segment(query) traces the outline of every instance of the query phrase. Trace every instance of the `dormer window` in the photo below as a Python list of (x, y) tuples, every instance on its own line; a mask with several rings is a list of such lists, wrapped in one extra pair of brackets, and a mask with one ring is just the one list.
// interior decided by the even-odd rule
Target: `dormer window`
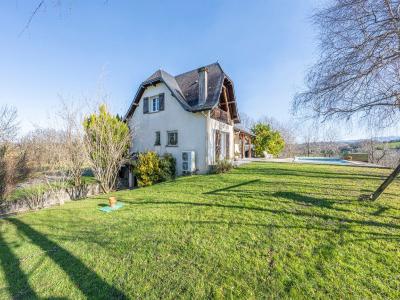
[(151, 113), (159, 112), (164, 110), (164, 93), (162, 93), (160, 94), (155, 96), (149, 97), (145, 97), (143, 100), (143, 112), (144, 114)]
[(157, 96), (150, 99), (150, 112), (158, 112), (160, 109), (160, 104), (159, 97)]

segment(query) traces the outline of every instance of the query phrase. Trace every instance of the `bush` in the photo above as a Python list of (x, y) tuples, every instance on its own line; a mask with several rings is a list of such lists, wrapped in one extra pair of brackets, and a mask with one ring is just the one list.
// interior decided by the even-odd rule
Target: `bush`
[(161, 157), (156, 153), (151, 151), (149, 152), (139, 154), (138, 158), (133, 164), (134, 172), (137, 178), (138, 185), (139, 187), (148, 186), (158, 182), (166, 181), (175, 178), (176, 170), (176, 161), (174, 157), (170, 154), (166, 154)]
[(254, 135), (255, 133), (255, 138), (251, 139), (253, 140), (254, 148), (256, 156), (261, 157), (263, 156), (265, 151), (274, 156), (279, 155), (283, 150), (285, 146), (285, 142), (279, 131), (273, 130), (271, 126), (267, 124), (261, 122), (254, 125), (251, 130)]
[(27, 156), (25, 151), (20, 151), (19, 149), (15, 149), (11, 150), (9, 146), (4, 145), (0, 147), (0, 201), (5, 200), (11, 193), (15, 188), (17, 184), (26, 180), (29, 176), (31, 171), (27, 164)]
[(216, 164), (213, 167), (212, 172), (217, 174), (224, 173), (228, 172), (229, 171), (234, 167), (232, 163), (228, 160), (224, 159), (222, 160), (218, 160)]
[(168, 153), (166, 154), (160, 158), (160, 181), (165, 181), (174, 179), (176, 175), (176, 161), (174, 157), (170, 154)]
[(150, 151), (151, 152), (141, 153), (139, 154), (137, 159), (134, 163), (134, 172), (137, 178), (138, 185), (139, 187), (151, 185), (159, 180), (160, 174), (160, 160), (158, 154), (154, 152)]

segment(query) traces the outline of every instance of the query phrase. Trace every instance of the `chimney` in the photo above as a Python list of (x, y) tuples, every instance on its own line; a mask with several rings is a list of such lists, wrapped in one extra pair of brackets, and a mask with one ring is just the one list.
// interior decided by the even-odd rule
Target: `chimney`
[(207, 94), (208, 86), (208, 69), (205, 67), (203, 67), (198, 69), (199, 77), (198, 76), (199, 94), (199, 99), (198, 104), (201, 105), (205, 103), (207, 98), (208, 92)]

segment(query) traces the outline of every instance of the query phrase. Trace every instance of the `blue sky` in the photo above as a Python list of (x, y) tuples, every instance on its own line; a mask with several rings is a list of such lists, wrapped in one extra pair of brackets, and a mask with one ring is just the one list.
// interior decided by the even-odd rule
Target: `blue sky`
[(114, 113), (124, 114), (140, 83), (159, 67), (174, 75), (218, 60), (225, 71), (234, 81), (240, 111), (256, 118), (265, 115), (284, 121), (290, 119), (290, 103), (295, 92), (302, 88), (304, 75), (317, 56), (316, 33), (311, 25), (310, 16), (320, 1), (303, 0), (225, 1), (99, 1), (48, 0), (32, 21), (27, 31), (19, 35), (39, 0), (24, 1), (0, 1), (0, 104), (11, 104), (18, 109), (22, 129), (26, 132), (33, 128), (33, 124), (45, 126), (59, 103), (59, 95), (77, 101), (86, 98), (95, 98), (99, 89), (109, 95), (108, 101)]

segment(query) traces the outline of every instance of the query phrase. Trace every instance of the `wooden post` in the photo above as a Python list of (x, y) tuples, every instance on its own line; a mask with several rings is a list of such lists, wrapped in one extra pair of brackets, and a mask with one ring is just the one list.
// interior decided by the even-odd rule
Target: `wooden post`
[(372, 195), (370, 195), (370, 200), (374, 201), (377, 200), (384, 191), (395, 179), (400, 173), (400, 162), (399, 164), (393, 172), (392, 172)]

